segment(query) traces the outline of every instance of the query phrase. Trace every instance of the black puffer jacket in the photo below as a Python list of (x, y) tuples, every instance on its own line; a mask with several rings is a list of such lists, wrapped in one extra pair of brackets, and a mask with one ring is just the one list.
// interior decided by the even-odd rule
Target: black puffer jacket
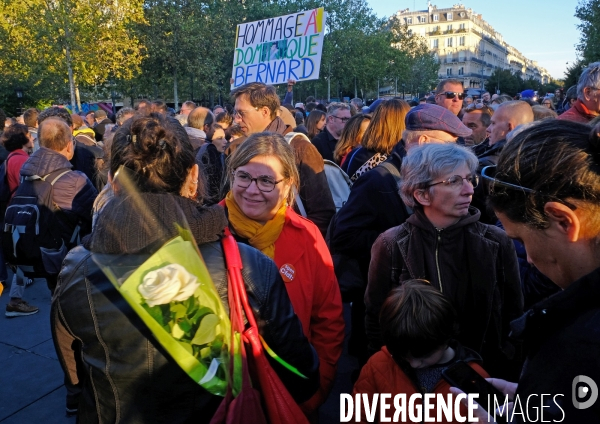
[(366, 308), (366, 325), (370, 346), (374, 351), (382, 345), (379, 326), (379, 313), (382, 305), (391, 290), (409, 279), (425, 279), (447, 296), (457, 311), (460, 331), (457, 341), (481, 354), (485, 368), (493, 377), (516, 378), (520, 369), (520, 361), (516, 360), (515, 347), (508, 339), (509, 323), (522, 313), (523, 305), (517, 261), (514, 246), (506, 234), (500, 228), (479, 223), (479, 211), (470, 207), (469, 214), (453, 225), (441, 230), (436, 229), (421, 210), (417, 210), (404, 224), (387, 230), (378, 238), (373, 247), (365, 300)]
[[(136, 314), (104, 275), (94, 260), (99, 258), (122, 270), (134, 269), (148, 258), (147, 245), (160, 246), (162, 240), (176, 234), (167, 227), (169, 223), (180, 222), (181, 212), (173, 213), (173, 205), (178, 204), (199, 244), (200, 251), (227, 310), (227, 276), (219, 236), (226, 223), (224, 212), (220, 206), (201, 208), (192, 201), (176, 196), (144, 193), (142, 201), (156, 216), (145, 220), (131, 201), (115, 198), (104, 209), (90, 238), (67, 254), (53, 300), (51, 313), (53, 337), (61, 365), (72, 381), (76, 382), (74, 342), (80, 343), (83, 366), (78, 371), (83, 383), (83, 392), (79, 407), (79, 423), (208, 423), (222, 399), (210, 394), (189, 378), (156, 341)], [(283, 282), (274, 263), (267, 257), (250, 246), (239, 244), (245, 279), (250, 303), (255, 312), (261, 335), (274, 351), (309, 378), (302, 380), (274, 365), (283, 381), (298, 401), (307, 400), (319, 387), (319, 362), (315, 351), (304, 336), (300, 322), (294, 313)], [(115, 254), (119, 250), (125, 254)]]

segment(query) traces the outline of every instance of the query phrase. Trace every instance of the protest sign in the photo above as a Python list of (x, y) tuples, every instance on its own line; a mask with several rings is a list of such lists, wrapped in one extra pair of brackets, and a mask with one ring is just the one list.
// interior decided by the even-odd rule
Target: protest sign
[(323, 46), (325, 19), (325, 13), (323, 7), (293, 14), (237, 25), (236, 40), (232, 76), (233, 81), (232, 89), (251, 82), (262, 82), (268, 84), (275, 84), (286, 83), (289, 78), (298, 81), (318, 79)]

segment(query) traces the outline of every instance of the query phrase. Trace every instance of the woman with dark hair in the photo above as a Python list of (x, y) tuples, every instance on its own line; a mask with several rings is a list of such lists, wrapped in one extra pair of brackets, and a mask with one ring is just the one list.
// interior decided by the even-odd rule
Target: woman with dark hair
[[(6, 172), (5, 176), (11, 199), (20, 184), (21, 178), (20, 171), (23, 165), (29, 159), (29, 154), (33, 149), (34, 145), (34, 141), (26, 125), (18, 124), (14, 124), (7, 128), (0, 137), (0, 144), (9, 152), (5, 162)], [(29, 304), (22, 299), (24, 286), (17, 284), (17, 277), (15, 273), (10, 290), (10, 299), (6, 313), (7, 316), (21, 316), (30, 315), (38, 312), (38, 308)], [(6, 266), (2, 252), (0, 252), (0, 281), (4, 282), (8, 277)], [(8, 205), (6, 204), (2, 206), (2, 214)], [(32, 280), (26, 278), (26, 284), (30, 284)], [(0, 222), (4, 223), (4, 216), (1, 216)]]
[(298, 215), (291, 207), (299, 182), (299, 175), (296, 165), (294, 151), (281, 135), (270, 133), (258, 133), (252, 135), (240, 145), (228, 161), (227, 175), (231, 189), (222, 205), (226, 205), (231, 229), (238, 240), (245, 242), (258, 249), (273, 259), (286, 283), (286, 287), (295, 311), (301, 322), (305, 333), (319, 356), (321, 384), (318, 393), (301, 406), (308, 417), (312, 419), (318, 417), (318, 408), (326, 399), (333, 386), (337, 363), (342, 351), (344, 332), (341, 296), (333, 268), (331, 256), (320, 232), (316, 225)]
[(33, 148), (34, 142), (30, 134), (26, 125), (18, 124), (14, 124), (5, 130), (0, 137), (0, 142), (9, 153), (6, 162), (7, 166), (6, 175), (11, 195), (16, 191), (20, 183), (20, 170), (22, 166), (27, 160)]
[(372, 117), (371, 114), (361, 114), (363, 113), (352, 116), (346, 124), (334, 149), (334, 159), (337, 164), (341, 166), (345, 161), (349, 152), (357, 146), (359, 145), (365, 132), (369, 125)]
[[(212, 395), (189, 377), (166, 352), (100, 269), (96, 262), (106, 263), (133, 271), (166, 242), (177, 236), (185, 224), (195, 239), (216, 289), (225, 306), (227, 302), (227, 275), (222, 247), (219, 241), (228, 220), (221, 206), (203, 207), (201, 201), (203, 184), (186, 131), (174, 119), (153, 113), (148, 116), (135, 117), (118, 130), (113, 141), (110, 174), (116, 194), (100, 212), (91, 235), (66, 256), (60, 276), (60, 283), (54, 295), (51, 314), (53, 337), (61, 365), (72, 383), (80, 382), (82, 389), (80, 400), (69, 408), (78, 410), (78, 422), (187, 423), (209, 422), (223, 398)], [(310, 398), (318, 388), (318, 358), (303, 333), (301, 324), (294, 312), (284, 284), (273, 262), (250, 246), (239, 245), (249, 301), (259, 322), (261, 336), (277, 354), (307, 377), (303, 380), (281, 367), (273, 366), (294, 398), (300, 402)], [(137, 187), (134, 191), (129, 190), (123, 175), (128, 175)], [(72, 347), (78, 345), (81, 352), (76, 355)]]
[[(544, 411), (544, 420), (567, 423), (587, 423), (598, 422), (600, 415), (600, 402), (596, 402), (597, 385), (600, 380), (600, 219), (600, 140), (597, 133), (584, 124), (558, 120), (545, 120), (535, 124), (515, 136), (505, 147), (500, 156), (497, 166), (484, 168), (482, 175), (490, 185), (490, 202), (508, 235), (524, 244), (530, 262), (563, 290), (536, 304), (519, 319), (512, 323), (514, 337), (523, 341), (526, 358), (525, 366), (517, 384), (494, 380), (493, 385), (512, 397), (517, 394), (520, 400), (530, 399), (546, 393), (548, 401), (541, 400)], [(521, 417), (539, 412), (539, 402), (521, 402)]]
[(317, 134), (318, 134), (322, 131), (325, 126), (326, 122), (326, 113), (320, 110), (316, 110), (311, 111), (308, 116), (306, 120), (306, 127), (308, 132), (308, 136), (311, 141)]
[(402, 134), (405, 129), (405, 117), (410, 108), (406, 101), (397, 99), (393, 99), (382, 102), (377, 108), (373, 114), (372, 119), (361, 140), (361, 146), (356, 147), (349, 153), (347, 158), (341, 168), (349, 175), (351, 180), (354, 181), (363, 174), (387, 159), (394, 147), (402, 138)]

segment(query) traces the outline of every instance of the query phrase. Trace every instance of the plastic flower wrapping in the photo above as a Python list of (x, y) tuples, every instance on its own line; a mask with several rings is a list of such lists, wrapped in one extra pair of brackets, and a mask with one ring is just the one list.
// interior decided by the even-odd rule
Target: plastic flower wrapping
[[(147, 254), (123, 255), (94, 254), (93, 258), (110, 281), (152, 333), (155, 338), (184, 371), (196, 382), (213, 395), (225, 396), (229, 380), (233, 385), (233, 389), (236, 394), (241, 384), (238, 378), (230, 376), (231, 326), (229, 316), (214, 285), (186, 222), (166, 223), (157, 218), (143, 203), (143, 196), (139, 196), (139, 214), (148, 215), (146, 222), (156, 225), (168, 226), (169, 230), (156, 229), (157, 233), (171, 234), (170, 238), (152, 249)], [(234, 351), (239, 350), (239, 339), (234, 344)], [(136, 197), (135, 190), (130, 190), (129, 195)]]

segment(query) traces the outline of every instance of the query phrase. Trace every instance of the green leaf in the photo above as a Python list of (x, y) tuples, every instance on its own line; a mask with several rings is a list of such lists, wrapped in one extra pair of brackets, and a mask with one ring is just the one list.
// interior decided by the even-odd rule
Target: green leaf
[(216, 335), (216, 327), (219, 323), (220, 319), (217, 315), (213, 314), (208, 314), (202, 318), (198, 329), (191, 343), (198, 345), (203, 345), (211, 342), (215, 339)]
[(174, 320), (178, 320), (182, 318), (186, 315), (187, 308), (182, 304), (171, 304), (170, 307), (172, 314), (174, 314)]
[(174, 338), (178, 340), (185, 334), (184, 332), (177, 323), (175, 323), (172, 328), (171, 333)]
[(188, 343), (187, 342), (183, 342), (179, 341), (180, 344), (188, 353), (193, 354), (193, 350), (192, 346)]
[(192, 324), (189, 320), (185, 318), (178, 322), (178, 323), (181, 329), (186, 333), (190, 332), (190, 331), (192, 328)]
[(162, 311), (162, 309), (158, 306), (151, 307), (148, 305), (144, 303), (145, 304), (142, 304), (143, 308), (152, 316), (152, 318), (156, 320), (160, 325), (164, 325), (164, 317)]

